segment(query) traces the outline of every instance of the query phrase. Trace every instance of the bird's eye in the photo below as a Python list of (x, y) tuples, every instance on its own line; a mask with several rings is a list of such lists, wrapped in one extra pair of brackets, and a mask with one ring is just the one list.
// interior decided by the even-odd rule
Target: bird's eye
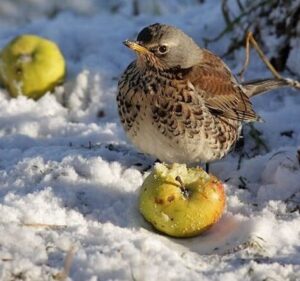
[(161, 47), (160, 45), (158, 49), (159, 53), (163, 54), (167, 52), (167, 46), (163, 45), (161, 45)]

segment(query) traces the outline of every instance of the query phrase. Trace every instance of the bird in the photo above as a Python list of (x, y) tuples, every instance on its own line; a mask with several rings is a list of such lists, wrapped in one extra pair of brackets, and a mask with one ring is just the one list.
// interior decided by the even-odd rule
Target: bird
[(165, 24), (156, 23), (145, 27), (139, 32), (136, 40), (124, 40), (124, 45), (134, 51), (138, 57), (130, 63), (120, 78), (118, 84), (117, 103), (120, 119), (127, 136), (139, 151), (152, 156), (165, 163), (205, 164), (222, 158), (230, 152), (239, 138), (243, 124), (262, 120), (254, 110), (250, 98), (259, 94), (282, 87), (288, 86), (288, 81), (281, 79), (261, 79), (240, 83), (222, 59), (207, 49), (201, 47), (189, 36), (178, 28)]

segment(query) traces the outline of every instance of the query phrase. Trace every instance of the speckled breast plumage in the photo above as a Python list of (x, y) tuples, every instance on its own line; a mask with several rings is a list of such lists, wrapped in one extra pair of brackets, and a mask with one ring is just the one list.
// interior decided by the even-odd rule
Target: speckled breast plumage
[(221, 117), (214, 116), (206, 106), (201, 95), (201, 91), (195, 89), (192, 83), (184, 78), (185, 73), (181, 72), (169, 72), (146, 68), (142, 71), (137, 67), (136, 62), (132, 62), (128, 67), (121, 78), (118, 85), (119, 89), (117, 100), (120, 118), (126, 132), (130, 140), (143, 152), (151, 155), (165, 162), (176, 162), (185, 163), (208, 162), (222, 157), (227, 153), (238, 138), (240, 122), (236, 120), (225, 119)]

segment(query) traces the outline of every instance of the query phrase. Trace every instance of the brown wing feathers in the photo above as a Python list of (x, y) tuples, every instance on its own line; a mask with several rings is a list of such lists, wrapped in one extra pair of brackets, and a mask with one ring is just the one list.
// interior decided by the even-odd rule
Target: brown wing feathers
[(258, 119), (258, 117), (252, 109), (252, 105), (248, 98), (237, 84), (234, 78), (223, 62), (217, 57), (208, 51), (204, 50), (203, 61), (202, 63), (194, 67), (188, 78), (203, 98), (207, 106), (214, 115), (241, 121), (253, 121)]

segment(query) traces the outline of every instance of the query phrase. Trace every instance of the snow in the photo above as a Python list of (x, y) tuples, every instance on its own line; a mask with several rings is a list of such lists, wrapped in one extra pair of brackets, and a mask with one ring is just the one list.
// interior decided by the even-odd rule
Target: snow
[[(203, 46), (204, 39), (218, 35), (224, 25), (217, 1), (207, 1), (203, 4), (195, 6), (196, 1), (163, 1), (143, 1), (139, 16), (133, 17), (129, 1), (1, 1), (0, 48), (18, 34), (31, 33), (49, 38), (59, 45), (67, 61), (68, 75), (66, 83), (57, 88), (54, 95), (49, 93), (39, 100), (34, 101), (21, 96), (15, 99), (10, 98), (5, 89), (0, 90), (0, 280), (63, 280), (61, 276), (66, 256), (74, 251), (67, 280), (249, 280), (300, 280), (300, 220), (299, 215), (300, 193), (300, 171), (299, 156), (300, 130), (299, 115), (300, 99), (299, 92), (287, 89), (257, 97), (253, 101), (256, 110), (266, 122), (255, 124), (268, 148), (256, 147), (249, 126), (245, 126), (245, 144), (239, 170), (239, 152), (235, 152), (211, 165), (211, 172), (226, 182), (227, 210), (219, 223), (202, 235), (187, 239), (173, 239), (157, 233), (143, 219), (139, 213), (137, 202), (140, 186), (154, 160), (136, 151), (127, 140), (119, 121), (115, 102), (117, 78), (135, 56), (120, 43), (128, 38), (134, 38), (140, 29), (153, 22), (162, 22), (175, 25), (183, 29)], [(253, 52), (252, 59), (246, 78), (251, 79), (271, 76)], [(288, 63), (292, 70), (299, 74), (299, 42), (294, 41)], [(234, 59), (226, 61), (235, 73), (242, 66), (244, 53), (236, 50)], [(225, 38), (208, 46), (218, 54), (222, 54), (230, 42)], [(114, 6), (120, 9), (112, 12)]]

